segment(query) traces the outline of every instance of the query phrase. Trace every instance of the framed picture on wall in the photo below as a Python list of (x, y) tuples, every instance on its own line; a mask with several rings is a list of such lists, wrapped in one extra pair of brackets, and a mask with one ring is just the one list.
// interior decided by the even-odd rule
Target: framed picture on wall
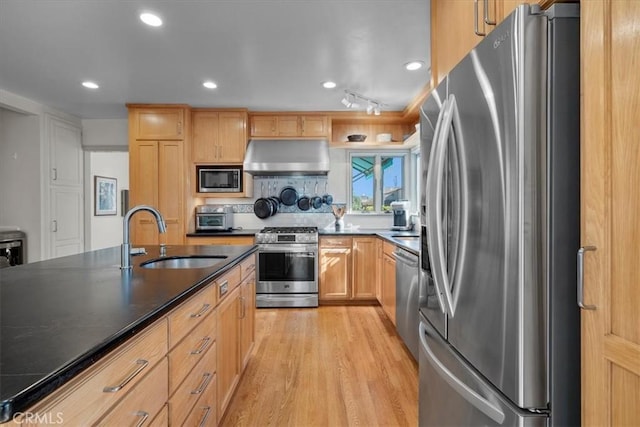
[(117, 215), (117, 179), (108, 177), (94, 176), (94, 182), (95, 216), (112, 215)]

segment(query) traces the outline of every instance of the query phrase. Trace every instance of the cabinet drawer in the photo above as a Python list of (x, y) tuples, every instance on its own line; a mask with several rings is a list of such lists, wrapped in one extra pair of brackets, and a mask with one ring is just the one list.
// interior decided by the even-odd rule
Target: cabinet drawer
[(384, 243), (383, 241), (383, 253), (388, 255), (393, 258), (393, 254), (395, 250), (396, 246), (393, 244), (385, 241)]
[(352, 244), (352, 237), (324, 237), (320, 239), (320, 247), (336, 247), (340, 246), (341, 247), (345, 246), (350, 248)]
[(184, 336), (190, 331), (213, 310), (217, 302), (215, 286), (209, 285), (181, 305), (169, 314), (169, 348), (172, 348), (181, 341)]
[(168, 410), (168, 404), (164, 404), (161, 410), (152, 421), (149, 427), (165, 427), (169, 425)]
[(255, 255), (252, 255), (240, 263), (241, 276), (241, 280), (243, 280), (247, 277), (254, 271), (255, 271), (255, 263), (256, 265)]
[(238, 266), (233, 269), (227, 273), (215, 280), (215, 283), (218, 290), (218, 299), (220, 301), (228, 295), (240, 284), (241, 278), (241, 266)]
[(95, 366), (55, 392), (33, 407), (28, 410), (33, 413), (64, 413), (64, 423), (70, 425), (88, 425), (93, 423), (97, 420), (111, 407), (134, 387), (151, 369), (156, 364), (165, 357), (167, 350), (167, 325), (166, 320), (162, 319), (150, 327), (138, 338), (114, 354), (99, 362)]
[(195, 406), (187, 417), (183, 425), (186, 426), (202, 426), (215, 425), (217, 419), (216, 408), (216, 401), (217, 375), (214, 375), (211, 383), (197, 402)]
[(142, 425), (146, 422), (153, 419), (161, 410), (167, 400), (168, 396), (167, 390), (168, 386), (168, 374), (167, 359), (163, 358), (121, 401), (109, 411), (109, 412), (97, 425), (104, 426)]
[(205, 394), (209, 388), (216, 386), (214, 379), (216, 368), (216, 344), (214, 343), (183, 382), (169, 399), (169, 409), (170, 425), (182, 425), (184, 420), (201, 396)]
[(174, 348), (169, 354), (169, 394), (173, 393), (195, 365), (199, 362), (214, 343), (216, 339), (216, 327), (217, 317), (214, 315), (208, 316), (199, 323), (194, 330), (190, 333), (179, 343)]

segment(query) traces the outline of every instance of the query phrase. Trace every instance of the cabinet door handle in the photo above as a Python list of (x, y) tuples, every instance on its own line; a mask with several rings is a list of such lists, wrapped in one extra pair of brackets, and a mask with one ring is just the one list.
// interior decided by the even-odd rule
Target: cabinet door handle
[(142, 427), (144, 423), (145, 423), (149, 416), (149, 413), (144, 411), (139, 411), (136, 413), (136, 417), (141, 417), (140, 421), (136, 424), (136, 427)]
[(55, 181), (57, 180), (57, 168), (52, 168), (52, 180)]
[(587, 246), (579, 248), (577, 256), (577, 302), (578, 306), (582, 309), (589, 310), (595, 310), (597, 306), (593, 305), (588, 305), (584, 304), (584, 253), (588, 251), (595, 251), (597, 247), (591, 246)]
[(204, 427), (209, 416), (211, 411), (211, 407), (209, 406), (202, 408), (204, 413), (199, 424), (198, 423), (198, 427)]
[(208, 347), (208, 345), (211, 340), (211, 338), (209, 337), (205, 337), (204, 339), (203, 337), (202, 343), (198, 349), (191, 351), (191, 353), (189, 353), (193, 355), (200, 354)]
[(182, 134), (182, 122), (178, 121), (177, 124), (177, 134), (180, 135)]
[(241, 296), (240, 298), (239, 296), (240, 306), (241, 310), (240, 319), (244, 319), (245, 317), (245, 298)]
[(190, 315), (191, 318), (198, 318), (203, 316), (206, 311), (210, 308), (210, 304), (205, 303), (200, 310), (196, 313)]
[[(489, 25), (495, 26), (496, 25), (496, 21), (490, 20), (489, 15), (489, 0), (484, 0), (484, 22)], [(495, 4), (495, 0), (494, 0), (494, 4)]]
[(486, 35), (486, 33), (482, 32), (479, 31), (478, 21), (479, 17), (478, 8), (478, 0), (474, 0), (474, 30), (475, 34), (482, 37)]
[(122, 380), (121, 383), (115, 386), (108, 386), (103, 389), (103, 392), (110, 393), (117, 392), (127, 385), (132, 379), (148, 366), (149, 362), (143, 359), (138, 359), (135, 364), (140, 366), (134, 369), (131, 373)]
[(209, 373), (204, 373), (202, 381), (198, 389), (191, 391), (191, 394), (201, 394), (206, 388), (211, 378), (211, 374)]
[(52, 232), (56, 232), (58, 231), (58, 227), (57, 220), (52, 220)]

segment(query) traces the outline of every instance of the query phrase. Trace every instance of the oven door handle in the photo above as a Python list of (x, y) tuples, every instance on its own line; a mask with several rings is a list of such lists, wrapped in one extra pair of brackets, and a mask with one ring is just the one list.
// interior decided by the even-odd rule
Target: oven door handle
[(317, 254), (319, 248), (315, 245), (296, 245), (278, 244), (274, 244), (269, 246), (260, 246), (257, 253), (279, 253), (283, 252), (292, 253), (308, 253)]

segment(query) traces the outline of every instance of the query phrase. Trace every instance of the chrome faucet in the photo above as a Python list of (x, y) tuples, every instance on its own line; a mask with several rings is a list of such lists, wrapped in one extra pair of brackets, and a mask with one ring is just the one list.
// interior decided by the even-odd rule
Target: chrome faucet
[(159, 232), (162, 233), (166, 232), (166, 225), (162, 216), (158, 210), (148, 205), (138, 205), (129, 210), (124, 217), (123, 222), (123, 242), (121, 246), (121, 269), (128, 269), (132, 268), (131, 261), (130, 225), (130, 219), (136, 212), (143, 211), (147, 211), (153, 214), (157, 223)]

